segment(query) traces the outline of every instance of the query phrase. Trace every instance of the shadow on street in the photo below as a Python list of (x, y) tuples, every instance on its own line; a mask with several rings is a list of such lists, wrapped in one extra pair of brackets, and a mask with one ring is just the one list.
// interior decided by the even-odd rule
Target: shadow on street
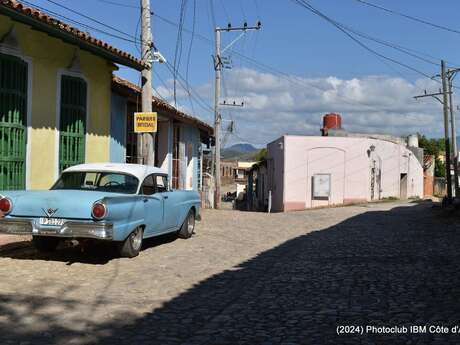
[[(0, 338), (28, 341), (34, 344), (60, 344), (70, 336), (75, 342), (107, 344), (375, 344), (451, 344), (460, 342), (460, 334), (392, 334), (336, 335), (336, 328), (340, 325), (384, 326), (437, 325), (452, 326), (460, 322), (460, 233), (456, 221), (440, 222), (439, 211), (426, 202), (410, 207), (398, 207), (388, 211), (370, 211), (354, 217), (329, 228), (298, 237), (263, 253), (252, 259), (201, 282), (181, 295), (141, 318), (134, 319), (125, 314), (105, 324), (94, 323), (80, 331), (59, 328), (58, 317), (45, 320), (47, 326), (46, 334), (33, 330), (33, 325), (28, 324), (26, 315), (37, 312), (37, 303), (46, 304), (37, 291), (36, 300), (22, 298), (20, 293), (16, 296), (1, 296)], [(63, 298), (53, 303), (67, 304), (70, 310), (73, 302)]]
[[(119, 258), (116, 248), (116, 245), (112, 242), (102, 242), (93, 241), (83, 244), (74, 245), (64, 242), (60, 245), (56, 251), (47, 253), (41, 253), (36, 250), (30, 241), (24, 241), (22, 242), (8, 244), (0, 247), (0, 257), (16, 259), (17, 260), (33, 260), (56, 261), (65, 262), (69, 265), (76, 263), (90, 264), (95, 265), (102, 265), (107, 263), (113, 259)], [(142, 251), (162, 245), (167, 244), (178, 239), (176, 234), (168, 234), (148, 239), (143, 241)]]

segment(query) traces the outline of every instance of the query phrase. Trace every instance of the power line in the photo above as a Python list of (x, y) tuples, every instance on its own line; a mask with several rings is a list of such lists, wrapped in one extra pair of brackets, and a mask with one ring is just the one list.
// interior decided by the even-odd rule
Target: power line
[(187, 0), (181, 0), (179, 23), (177, 34), (175, 49), (174, 56), (173, 69), (174, 73), (173, 78), (174, 82), (173, 83), (173, 87), (174, 103), (177, 104), (176, 94), (177, 76), (177, 72), (180, 67), (180, 62), (182, 54), (182, 31), (184, 23)]
[(454, 33), (460, 34), (460, 30), (453, 29), (443, 25), (433, 23), (423, 19), (419, 18), (400, 12), (381, 6), (362, 0), (354, 0), (364, 5), (378, 9), (382, 11), (408, 19), (417, 22), (436, 28)]
[[(105, 31), (84, 23), (78, 21), (68, 17), (56, 12), (29, 2), (25, 0), (21, 1), (30, 6), (32, 6), (59, 18), (61, 18), (68, 22), (70, 22), (81, 26), (107, 35), (116, 38), (130, 42), (136, 45), (140, 42), (135, 39), (131, 40), (120, 36), (109, 33)], [(193, 97), (202, 108), (211, 113), (213, 110), (196, 92), (194, 97), (193, 95), (194, 91), (190, 87), (188, 81), (184, 84), (188, 86), (185, 86), (181, 81), (180, 83), (185, 90)], [(177, 74), (181, 79), (185, 81), (185, 79), (181, 76), (179, 72), (174, 72), (173, 76)], [(173, 67), (168, 63), (169, 68)], [(125, 33), (125, 35), (130, 35), (128, 34)]]
[(96, 0), (102, 3), (110, 4), (113, 5), (126, 8), (140, 9), (140, 7), (135, 5), (126, 4), (113, 1), (109, 0)]
[(393, 58), (387, 56), (375, 50), (367, 45), (357, 38), (352, 34), (347, 29), (331, 18), (327, 16), (312, 6), (305, 0), (290, 0), (302, 7), (308, 10), (314, 14), (322, 18), (331, 24), (339, 30), (364, 49), (373, 54), (383, 59), (398, 65), (412, 71), (417, 73), (427, 78), (431, 79), (431, 76), (405, 63), (399, 61)]
[[(272, 73), (276, 75), (282, 79), (290, 83), (302, 88), (308, 87), (322, 92), (326, 91), (322, 88), (311, 84), (307, 84), (304, 80), (300, 78), (282, 71), (274, 67), (259, 61), (253, 58), (236, 51), (233, 51), (232, 53), (245, 60), (254, 66), (258, 68), (267, 72)], [(370, 109), (374, 109), (374, 107), (368, 104), (363, 103), (356, 100), (347, 98), (341, 95), (337, 94), (337, 97), (341, 99), (345, 103), (351, 105), (359, 105), (364, 106)], [(153, 17), (154, 16), (165, 23), (177, 27), (179, 24), (171, 20), (156, 13), (153, 13)], [(199, 33), (195, 32), (195, 36), (202, 41), (210, 45), (214, 45), (213, 41), (207, 37)], [(190, 34), (191, 30), (183, 27), (183, 31)], [(423, 53), (424, 55), (429, 56), (429, 54)], [(425, 77), (429, 76), (424, 74), (424, 78)], [(408, 47), (404, 49), (410, 50)], [(392, 66), (386, 65), (390, 68)], [(386, 64), (383, 60), (382, 62)]]
[[(324, 19), (333, 25), (362, 47), (372, 53), (378, 57), (399, 65), (415, 72), (431, 80), (433, 80), (441, 84), (441, 82), (435, 79), (431, 76), (411, 66), (401, 62), (397, 60), (386, 56), (380, 53), (369, 47), (362, 42), (347, 31), (347, 27), (342, 25), (338, 22), (327, 16), (315, 8), (305, 0), (290, 0), (307, 9), (317, 15)], [(453, 85), (452, 87), (456, 89), (460, 89), (460, 87)]]
[[(189, 82), (189, 70), (191, 59), (193, 45), (195, 36), (196, 16), (196, 0), (193, 0), (193, 12), (192, 29), (192, 33), (189, 46), (187, 59), (186, 72), (186, 79), (187, 85)], [(191, 99), (189, 95), (189, 98), (192, 109), (192, 110), (195, 114), (195, 112), (192, 100)]]
[(45, 0), (50, 3), (62, 8), (86, 19), (94, 22), (102, 26), (110, 29), (114, 31), (127, 36), (131, 38), (134, 38), (134, 36), (118, 29), (110, 25), (104, 23), (94, 18), (84, 14), (78, 11), (61, 4), (55, 1), (51, 0)]
[(230, 17), (226, 8), (223, 0), (220, 0), (220, 3), (223, 10), (225, 14), (225, 15), (227, 18), (228, 23), (232, 22), (231, 21)]
[(256, 11), (258, 20), (260, 20), (260, 18), (261, 20), (259, 7), (258, 0), (254, 0), (254, 4)]
[[(196, 100), (200, 100), (196, 102), (204, 109), (209, 112), (213, 112), (214, 111), (212, 107), (207, 104), (205, 100), (188, 84), (186, 82), (184, 77), (177, 71), (177, 76), (179, 76), (178, 81), (179, 83), (183, 88), (185, 90)], [(173, 65), (172, 66), (167, 60), (166, 65), (171, 74), (174, 76), (174, 72)]]
[[(27, 1), (25, 0), (21, 0), (21, 2), (27, 5), (35, 8), (52, 15), (57, 18), (80, 27), (88, 29), (116, 39), (129, 42), (135, 44), (138, 42), (134, 39), (130, 39), (108, 32), (87, 24), (81, 22), (56, 12), (49, 9)], [(128, 35), (130, 34), (125, 34)]]
[(209, 15), (211, 22), (211, 31), (214, 31), (214, 29), (216, 26), (216, 22), (214, 6), (213, 0), (209, 0)]
[(405, 54), (415, 58), (432, 65), (440, 66), (440, 64), (431, 60), (425, 58), (417, 54), (427, 55), (412, 49), (407, 48), (403, 46), (390, 42), (373, 37), (365, 33), (360, 32), (356, 30), (351, 27), (339, 22), (335, 21), (335, 22), (354, 34), (363, 38), (374, 42), (391, 48)]
[[(156, 69), (152, 69), (152, 70), (155, 75), (160, 81), (165, 89), (167, 89), (166, 83), (164, 81), (160, 75), (157, 71)], [(160, 99), (167, 103), (169, 103), (160, 93), (156, 88), (153, 88), (153, 89), (158, 95)]]
[[(251, 64), (263, 70), (274, 74), (290, 83), (302, 88), (306, 87), (315, 89), (324, 92), (325, 90), (317, 86), (305, 83), (305, 81), (295, 76), (289, 74), (278, 69), (274, 67), (261, 62), (251, 57), (242, 54), (236, 51), (233, 51), (233, 55), (234, 54), (247, 61)], [(346, 98), (340, 95), (336, 95), (340, 98), (346, 103), (352, 105), (358, 104), (373, 109), (371, 106), (355, 100)], [(152, 13), (155, 17), (170, 25), (177, 27), (179, 24), (171, 20), (155, 13)], [(213, 41), (207, 37), (199, 33), (195, 33), (195, 37), (199, 38), (202, 41), (210, 45), (214, 45)], [(191, 34), (191, 30), (184, 28), (183, 31)]]

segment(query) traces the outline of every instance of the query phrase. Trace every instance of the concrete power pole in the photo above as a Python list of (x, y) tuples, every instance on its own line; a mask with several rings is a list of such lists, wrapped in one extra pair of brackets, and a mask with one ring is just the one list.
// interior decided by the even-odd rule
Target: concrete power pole
[(448, 81), (449, 101), (450, 117), (451, 125), (452, 147), (452, 155), (454, 171), (454, 183), (455, 197), (459, 198), (460, 194), (458, 176), (458, 155), (456, 135), (456, 121), (455, 117), (454, 106), (452, 97), (453, 91), (453, 78), (456, 72), (449, 70)]
[[(452, 82), (456, 74), (460, 70), (459, 68), (446, 70), (445, 60), (441, 60), (441, 74), (433, 77), (441, 77), (442, 83), (442, 91), (428, 94), (425, 89), (424, 94), (413, 97), (417, 99), (428, 97), (432, 97), (438, 101), (443, 105), (444, 128), (445, 144), (445, 155), (447, 190), (447, 200), (448, 204), (452, 204), (452, 188), (451, 165), (451, 157), (455, 157), (454, 158), (455, 182), (455, 190), (457, 198), (460, 194), (458, 183), (457, 162), (457, 146), (456, 139), (455, 116), (453, 108), (452, 93)], [(451, 134), (453, 138), (453, 155), (451, 156), (451, 152), (449, 134), (449, 108), (451, 118), (452, 130)], [(438, 97), (442, 95), (442, 99)]]
[(214, 60), (215, 78), (215, 90), (214, 109), (215, 122), (214, 126), (215, 146), (215, 157), (214, 161), (215, 165), (214, 171), (215, 185), (214, 208), (219, 209), (221, 205), (221, 197), (220, 193), (221, 187), (221, 174), (220, 170), (221, 156), (221, 142), (220, 133), (221, 119), (220, 115), (219, 106), (221, 83), (221, 74), (222, 66), (220, 48), (221, 43), (220, 40), (221, 32), (219, 26), (215, 30), (215, 56)]
[[(142, 79), (142, 112), (152, 112), (152, 71), (151, 69), (153, 64), (152, 53), (153, 44), (152, 42), (151, 21), (150, 0), (141, 0), (141, 51), (142, 55), (141, 59), (146, 67), (141, 71)], [(154, 156), (154, 142), (155, 144), (154, 133), (142, 133), (138, 135), (138, 141), (137, 145), (138, 151), (138, 162), (144, 164), (153, 166), (155, 161)]]
[(447, 190), (447, 194), (448, 202), (451, 203), (452, 201), (452, 192), (451, 169), (450, 159), (451, 155), (450, 152), (449, 129), (449, 103), (448, 98), (449, 94), (448, 83), (448, 79), (446, 71), (445, 61), (443, 59), (441, 62), (441, 71), (442, 87), (443, 105), (444, 123), (445, 145), (445, 151), (446, 170)]
[[(219, 109), (220, 104), (221, 80), (221, 75), (223, 64), (221, 54), (221, 32), (230, 32), (239, 31), (244, 33), (250, 30), (261, 30), (261, 24), (259, 20), (256, 26), (249, 27), (245, 21), (244, 26), (233, 28), (229, 23), (227, 28), (223, 28), (215, 27), (215, 54), (214, 58), (215, 80), (215, 97), (214, 101), (215, 117), (215, 125), (214, 129), (215, 141), (215, 146), (214, 163), (212, 169), (215, 180), (215, 187), (214, 208), (219, 209), (221, 205), (221, 197), (220, 193), (221, 187), (221, 173), (220, 169), (221, 153), (221, 117)], [(222, 50), (224, 52), (239, 40), (242, 36), (242, 34)], [(233, 106), (230, 104), (224, 104), (221, 105), (226, 105)], [(235, 103), (234, 106), (238, 106)]]

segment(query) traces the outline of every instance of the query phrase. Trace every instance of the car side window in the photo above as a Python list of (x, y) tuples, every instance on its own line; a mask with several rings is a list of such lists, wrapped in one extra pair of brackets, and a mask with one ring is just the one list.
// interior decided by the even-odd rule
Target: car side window
[(141, 187), (141, 191), (140, 189), (141, 194), (146, 195), (153, 195), (155, 192), (155, 185), (153, 175), (148, 175), (150, 176), (146, 177)]
[(156, 191), (160, 193), (169, 191), (168, 190), (168, 185), (167, 176), (163, 175), (156, 175), (155, 178), (156, 187)]

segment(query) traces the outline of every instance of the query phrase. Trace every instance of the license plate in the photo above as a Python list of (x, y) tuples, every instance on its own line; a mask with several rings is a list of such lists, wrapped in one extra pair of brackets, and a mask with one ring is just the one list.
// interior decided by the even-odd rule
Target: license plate
[(39, 219), (39, 221), (40, 225), (57, 226), (62, 226), (64, 223), (64, 219), (54, 218), (47, 218), (43, 217)]

